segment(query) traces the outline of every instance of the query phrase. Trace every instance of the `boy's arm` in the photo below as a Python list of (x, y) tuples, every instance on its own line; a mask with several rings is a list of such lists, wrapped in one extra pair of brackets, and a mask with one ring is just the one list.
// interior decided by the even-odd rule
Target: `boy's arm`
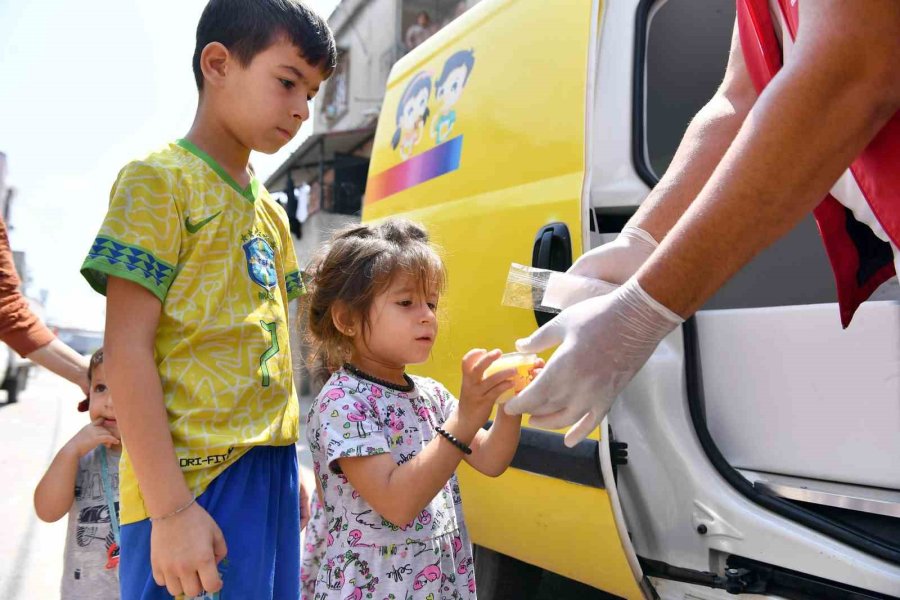
[(507, 415), (501, 406), (496, 412), (496, 417), (489, 430), (480, 429), (471, 445), (473, 452), (464, 458), (467, 463), (482, 474), (492, 477), (497, 477), (505, 472), (512, 460), (519, 443), (522, 415)]
[[(179, 466), (172, 440), (159, 377), (154, 356), (155, 336), (161, 310), (160, 300), (141, 285), (116, 277), (109, 277), (107, 287), (107, 309), (104, 354), (110, 389), (116, 399), (117, 419), (149, 516), (163, 517), (188, 504), (192, 497)], [(215, 564), (227, 553), (221, 531), (209, 515), (195, 502), (188, 509), (153, 523), (151, 537), (151, 560), (154, 579), (173, 595), (197, 596), (203, 591), (218, 592), (222, 584)]]
[(80, 458), (101, 444), (116, 445), (120, 442), (111, 432), (101, 426), (102, 418), (85, 427), (60, 449), (36, 488), (34, 495), (34, 505), (37, 516), (44, 522), (55, 522), (65, 515), (72, 506)]

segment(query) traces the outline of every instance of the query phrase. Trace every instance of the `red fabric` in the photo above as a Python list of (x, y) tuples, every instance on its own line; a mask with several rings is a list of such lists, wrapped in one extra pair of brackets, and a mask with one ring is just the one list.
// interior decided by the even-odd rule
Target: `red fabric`
[[(861, 254), (872, 250), (868, 245), (860, 243), (850, 235), (847, 224), (848, 210), (829, 194), (813, 212), (835, 276), (842, 325), (847, 328), (857, 308), (885, 281), (895, 275), (895, 267), (892, 261), (877, 263), (877, 268), (862, 269), (864, 261), (870, 265), (871, 256)], [(852, 164), (850, 168), (873, 213), (895, 246), (900, 246), (900, 142), (900, 113), (898, 111)], [(782, 50), (778, 43), (767, 0), (737, 0), (737, 18), (742, 51), (750, 76), (758, 92), (761, 92), (782, 66)], [(795, 39), (799, 25), (798, 0), (778, 0), (779, 6), (786, 21), (790, 35)]]
[(27, 301), (20, 292), (20, 280), (17, 274), (8, 238), (5, 222), (0, 218), (0, 339), (22, 356), (26, 356), (52, 341), (55, 336), (30, 309)]

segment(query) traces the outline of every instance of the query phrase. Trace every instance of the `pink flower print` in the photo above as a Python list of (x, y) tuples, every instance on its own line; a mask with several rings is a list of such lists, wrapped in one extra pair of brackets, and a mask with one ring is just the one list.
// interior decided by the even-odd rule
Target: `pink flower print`
[(349, 377), (345, 375), (340, 375), (336, 380), (337, 383), (345, 383), (349, 381)]
[(428, 422), (430, 414), (427, 408), (424, 405), (417, 407), (416, 412), (419, 418), (423, 421)]
[(453, 550), (454, 548), (454, 553), (458, 553), (461, 551), (462, 547), (462, 542), (460, 536), (454, 536), (452, 540)]
[(335, 540), (334, 539), (333, 535), (329, 532), (327, 535), (327, 540), (326, 542), (328, 547), (329, 547), (333, 545)]
[(375, 399), (379, 399), (383, 397), (383, 393), (381, 389), (377, 386), (372, 385), (370, 389), (371, 398), (370, 399), (374, 398)]
[(472, 593), (476, 593), (476, 586), (474, 577), (470, 574), (467, 582), (469, 591)]
[(359, 499), (360, 495), (360, 493), (356, 490), (354, 489), (351, 494), (352, 499), (357, 500), (355, 499)]
[(425, 586), (427, 582), (431, 582), (435, 581), (442, 576), (441, 570), (436, 563), (426, 567), (415, 576), (413, 588), (416, 590), (420, 590)]
[(345, 600), (362, 600), (363, 596), (362, 588), (355, 587), (351, 594), (346, 597)]
[(429, 525), (432, 521), (432, 516), (427, 510), (423, 510), (420, 514), (418, 520), (423, 525)]

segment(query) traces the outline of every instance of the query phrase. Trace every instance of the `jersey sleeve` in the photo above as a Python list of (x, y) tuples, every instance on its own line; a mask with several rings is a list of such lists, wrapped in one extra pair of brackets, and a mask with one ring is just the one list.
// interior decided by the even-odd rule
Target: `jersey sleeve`
[(337, 473), (341, 472), (337, 462), (339, 458), (372, 456), (390, 452), (389, 441), (384, 432), (383, 424), (372, 405), (364, 395), (344, 387), (333, 386), (325, 389), (320, 393), (318, 403), (318, 429), (316, 437), (331, 471)]
[(285, 276), (288, 299), (293, 300), (301, 296), (306, 294), (306, 290), (302, 275), (299, 267), (294, 244), (289, 233), (287, 239), (283, 242), (285, 250)]
[(306, 294), (306, 290), (300, 270), (287, 215), (282, 207), (278, 207), (279, 218), (280, 222), (279, 230), (281, 237), (281, 241), (283, 249), (285, 281), (288, 300), (290, 301)]
[(163, 302), (175, 276), (181, 240), (181, 219), (175, 200), (174, 188), (171, 176), (159, 167), (134, 161), (121, 170), (111, 192), (108, 212), (81, 268), (81, 272), (94, 290), (105, 295), (109, 275), (137, 283), (152, 293)]

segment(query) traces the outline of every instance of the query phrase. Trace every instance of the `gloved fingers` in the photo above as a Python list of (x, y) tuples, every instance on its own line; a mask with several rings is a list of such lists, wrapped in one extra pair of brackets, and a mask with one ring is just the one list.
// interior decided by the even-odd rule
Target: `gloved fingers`
[(566, 434), (564, 440), (565, 445), (570, 448), (575, 446), (586, 438), (598, 425), (602, 417), (598, 418), (598, 412), (593, 408), (589, 413), (583, 416), (576, 424), (572, 426)]
[(548, 429), (561, 429), (570, 426), (578, 421), (584, 414), (587, 408), (569, 405), (567, 406), (556, 406), (557, 410), (555, 412), (530, 417), (529, 423), (535, 426)]
[(525, 413), (541, 415), (559, 408), (552, 408), (553, 404), (551, 400), (554, 390), (557, 386), (556, 381), (557, 376), (553, 358), (549, 362), (521, 392), (504, 405), (504, 410), (510, 415), (517, 415)]
[(565, 337), (565, 329), (561, 320), (562, 314), (558, 315), (527, 337), (516, 341), (516, 349), (520, 352), (531, 352), (535, 353), (543, 351), (558, 345), (562, 342)]

